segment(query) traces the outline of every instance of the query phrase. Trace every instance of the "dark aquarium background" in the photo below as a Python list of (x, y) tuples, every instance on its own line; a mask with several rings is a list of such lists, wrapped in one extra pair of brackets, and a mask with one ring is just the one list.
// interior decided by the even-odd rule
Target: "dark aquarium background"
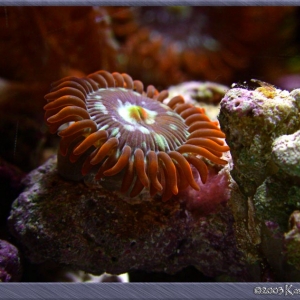
[[(153, 85), (160, 91), (187, 82), (209, 83), (203, 87), (215, 92), (206, 97), (199, 96), (204, 104), (217, 107), (225, 93), (218, 92), (218, 88), (235, 86), (253, 89), (252, 78), (265, 82), (279, 89), (290, 91), (300, 87), (300, 8), (284, 6), (235, 7), (179, 6), (132, 7), (124, 6), (37, 7), (33, 6), (17, 7), (1, 6), (0, 11), (0, 226), (0, 281), (36, 282), (41, 281), (94, 281), (98, 282), (121, 281), (117, 274), (97, 277), (59, 261), (33, 262), (7, 223), (12, 204), (26, 186), (26, 175), (43, 164), (57, 153), (60, 137), (49, 133), (44, 118), (45, 95), (49, 92), (52, 83), (66, 76), (82, 77), (102, 69), (111, 72), (127, 73), (134, 79), (141, 80), (145, 86)], [(201, 268), (187, 262), (183, 269), (172, 273), (153, 271), (149, 265), (141, 269), (134, 267), (128, 268), (129, 280), (144, 282), (162, 281), (179, 282), (254, 281), (299, 280), (299, 254), (287, 263), (274, 263), (284, 250), (275, 241), (271, 246), (278, 250), (275, 254), (270, 252), (265, 244), (241, 242), (241, 248), (236, 249), (229, 237), (235, 235), (239, 239), (238, 228), (234, 227), (234, 219), (226, 210), (226, 224), (232, 224), (226, 230), (229, 243), (224, 249), (232, 247), (232, 258), (235, 270), (209, 272), (210, 266)], [(288, 229), (288, 220), (279, 225), (269, 216), (268, 226), (279, 226), (285, 233)], [(220, 249), (217, 234), (213, 239), (209, 239), (217, 254)], [(293, 186), (299, 187), (299, 177), (293, 178)], [(213, 260), (213, 255), (201, 256), (204, 261)], [(176, 246), (184, 248), (187, 242), (183, 239)], [(244, 265), (248, 266), (249, 274), (244, 275)], [(279, 275), (280, 272), (289, 273), (287, 277)], [(240, 266), (240, 252), (244, 258)], [(252, 257), (247, 262), (245, 253)], [(296, 187), (294, 195), (299, 195)], [(170, 264), (173, 259), (170, 253)], [(240, 212), (234, 211), (234, 216)]]

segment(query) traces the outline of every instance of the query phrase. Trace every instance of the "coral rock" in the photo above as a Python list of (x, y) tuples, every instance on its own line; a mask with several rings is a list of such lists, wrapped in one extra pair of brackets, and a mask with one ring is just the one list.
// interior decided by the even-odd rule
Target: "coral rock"
[[(240, 249), (253, 269), (258, 266), (262, 273), (262, 280), (288, 281), (300, 279), (300, 272), (294, 266), (289, 264), (284, 252), (284, 233), (288, 231), (288, 220), (291, 213), (299, 208), (300, 190), (299, 185), (298, 132), (300, 128), (299, 111), (299, 89), (291, 92), (280, 90), (266, 83), (256, 81), (260, 86), (255, 89), (247, 89), (243, 87), (236, 87), (229, 90), (221, 102), (221, 110), (219, 118), (221, 127), (226, 134), (226, 141), (230, 147), (233, 163), (231, 174), (236, 183), (233, 187), (228, 203), (231, 208), (235, 221), (235, 232)], [(295, 240), (291, 243), (295, 246)], [(298, 255), (294, 249), (294, 255)]]
[(299, 211), (294, 211), (291, 215), (289, 220), (290, 230), (284, 235), (284, 239), (286, 247), (287, 255), (289, 263), (293, 264), (299, 271), (300, 269), (300, 253), (299, 249), (300, 243), (300, 211), (298, 210)]
[(280, 136), (286, 134), (291, 134), (300, 128), (299, 110), (296, 97), (291, 93), (277, 89), (270, 85), (261, 83), (261, 86), (252, 91), (245, 88), (233, 88), (227, 92), (221, 103), (221, 109), (219, 118), (222, 129), (226, 135), (226, 141), (230, 147), (233, 160), (235, 167), (231, 173), (234, 179), (246, 195), (253, 196), (257, 188), (266, 178), (266, 177), (274, 172), (273, 166), (271, 160), (272, 145), (275, 139)]
[[(248, 279), (240, 253), (237, 249), (235, 237), (233, 231), (233, 218), (226, 204), (228, 197), (228, 187), (226, 183), (226, 176), (221, 172), (221, 182), (218, 188), (217, 171), (212, 172), (208, 179), (212, 178), (212, 183), (207, 187), (224, 190), (218, 194), (219, 199), (214, 199), (214, 212), (207, 210), (207, 199), (200, 199), (198, 205), (194, 204), (197, 198), (193, 198), (193, 203), (188, 207), (190, 188), (165, 202), (155, 198), (136, 204), (127, 203), (118, 192), (109, 191), (99, 187), (90, 188), (79, 182), (63, 181), (57, 172), (56, 163), (56, 156), (37, 169), (33, 171), (27, 176), (26, 183), (27, 189), (14, 201), (9, 221), (10, 230), (23, 246), (26, 256), (34, 263), (41, 263), (47, 261), (53, 261), (69, 265), (73, 268), (95, 274), (106, 272), (113, 274), (118, 274), (134, 270), (143, 270), (149, 272), (162, 272), (173, 274), (190, 265), (194, 266), (206, 275), (212, 277), (224, 274), (243, 280)], [(205, 189), (206, 184), (200, 188)]]
[(19, 281), (19, 280), (21, 276), (21, 267), (18, 249), (16, 247), (4, 240), (0, 240), (0, 282), (4, 282)]
[(273, 149), (272, 156), (273, 160), (276, 164), (279, 167), (283, 170), (289, 175), (294, 176), (300, 177), (300, 130), (295, 133), (290, 135), (284, 135), (276, 139), (273, 144)]

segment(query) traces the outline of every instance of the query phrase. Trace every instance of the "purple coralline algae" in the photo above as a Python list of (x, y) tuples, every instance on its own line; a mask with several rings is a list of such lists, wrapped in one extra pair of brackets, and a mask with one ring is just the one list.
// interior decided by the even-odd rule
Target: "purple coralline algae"
[(262, 83), (262, 86), (253, 90), (249, 90), (245, 88), (233, 88), (228, 91), (221, 102), (221, 110), (219, 118), (222, 128), (226, 135), (226, 140), (231, 150), (232, 159), (235, 166), (231, 173), (234, 179), (239, 185), (245, 195), (249, 196), (253, 196), (257, 188), (266, 178), (266, 177), (274, 172), (274, 165), (271, 161), (272, 145), (275, 139), (284, 134), (291, 134), (300, 128), (299, 105), (297, 99), (293, 94)]
[[(193, 194), (193, 202), (190, 202), (190, 189), (165, 202), (155, 198), (135, 204), (126, 202), (119, 193), (99, 187), (95, 188), (88, 187), (82, 182), (74, 182), (63, 180), (57, 173), (56, 156), (29, 174), (25, 179), (26, 188), (14, 202), (9, 220), (10, 231), (20, 242), (27, 258), (34, 263), (42, 263), (46, 261), (53, 261), (94, 274), (108, 273), (118, 274), (134, 270), (143, 270), (149, 272), (162, 272), (173, 274), (190, 265), (195, 267), (206, 275), (212, 277), (225, 275), (236, 280), (249, 280), (245, 265), (241, 261), (241, 254), (237, 248), (233, 227), (233, 219), (226, 202), (229, 196), (228, 187), (228, 173), (220, 171), (221, 180), (216, 180), (218, 171), (212, 167), (208, 179), (210, 189), (222, 189), (220, 193), (205, 192), (205, 186), (202, 186), (203, 197), (198, 197)], [(213, 208), (208, 204), (210, 196), (214, 204)]]
[(8, 242), (4, 240), (0, 240), (0, 282), (12, 282), (19, 281), (21, 277), (22, 270), (20, 261), (19, 252), (17, 248)]
[(266, 83), (258, 82), (260, 86), (252, 90), (240, 87), (233, 88), (228, 91), (222, 100), (219, 118), (222, 130), (226, 133), (226, 141), (230, 147), (233, 167), (230, 173), (236, 184), (233, 189), (228, 203), (232, 210), (235, 221), (234, 225), (239, 247), (249, 263), (253, 265), (261, 264), (266, 278), (274, 280), (300, 280), (299, 264), (295, 262), (300, 255), (299, 247), (295, 247), (298, 242), (296, 238), (295, 225), (289, 230), (289, 218), (292, 213), (300, 209), (299, 152), (300, 106), (300, 90), (284, 91)]

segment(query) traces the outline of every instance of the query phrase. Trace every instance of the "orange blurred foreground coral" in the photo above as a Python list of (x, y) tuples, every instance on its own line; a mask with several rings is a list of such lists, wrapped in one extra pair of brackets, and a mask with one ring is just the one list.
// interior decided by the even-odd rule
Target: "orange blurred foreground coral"
[(53, 83), (51, 92), (44, 97), (49, 102), (45, 106), (45, 118), (51, 133), (57, 132), (61, 136), (60, 147), (61, 156), (68, 156), (70, 163), (81, 162), (84, 155), (81, 173), (85, 176), (97, 168), (94, 175), (96, 180), (122, 173), (121, 192), (128, 194), (131, 198), (138, 196), (145, 188), (149, 190), (151, 195), (160, 194), (164, 202), (189, 186), (196, 190), (200, 189), (193, 176), (191, 165), (199, 172), (202, 182), (206, 181), (208, 170), (202, 158), (206, 158), (214, 163), (223, 165), (228, 162), (220, 158), (230, 148), (224, 144), (225, 135), (220, 129), (217, 122), (212, 122), (205, 114), (204, 109), (185, 103), (183, 96), (177, 96), (167, 101), (168, 91), (158, 92), (152, 84), (145, 90), (141, 81), (133, 80), (128, 74), (112, 73), (101, 70), (83, 78), (67, 77)]

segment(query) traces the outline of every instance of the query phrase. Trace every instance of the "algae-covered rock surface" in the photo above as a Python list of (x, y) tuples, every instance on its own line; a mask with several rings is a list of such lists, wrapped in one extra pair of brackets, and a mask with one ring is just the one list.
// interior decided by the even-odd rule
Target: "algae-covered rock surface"
[(19, 281), (22, 275), (22, 270), (21, 263), (20, 254), (17, 248), (13, 245), (7, 241), (3, 240), (0, 239), (0, 282), (12, 282)]
[(257, 88), (234, 87), (228, 91), (222, 100), (219, 118), (222, 130), (226, 133), (226, 141), (230, 147), (232, 158), (232, 167), (231, 174), (236, 183), (236, 187), (232, 191), (229, 203), (235, 219), (235, 230), (239, 243), (240, 248), (250, 264), (261, 263), (265, 272), (265, 277), (267, 281), (280, 280), (300, 280), (298, 259), (300, 251), (298, 233), (295, 218), (295, 211), (300, 209), (299, 146), (300, 112), (299, 107), (299, 90), (285, 91), (263, 82), (255, 81), (259, 84)]
[(257, 188), (268, 176), (276, 171), (276, 167), (272, 164), (271, 157), (273, 143), (275, 139), (283, 135), (292, 134), (300, 128), (299, 107), (299, 102), (293, 94), (287, 91), (278, 89), (272, 86), (262, 84), (262, 86), (252, 90), (244, 88), (233, 88), (228, 91), (221, 102), (221, 110), (219, 118), (223, 130), (226, 134), (226, 140), (231, 150), (234, 166), (231, 174), (246, 196), (253, 196)]
[[(241, 258), (241, 253), (237, 247), (233, 227), (233, 217), (227, 205), (229, 180), (228, 173), (212, 170), (205, 186), (210, 190), (206, 192), (203, 184), (203, 195), (199, 196), (190, 189), (164, 203), (160, 198), (133, 204), (128, 203), (116, 192), (108, 191), (100, 187), (92, 189), (82, 183), (63, 180), (57, 173), (55, 156), (45, 164), (29, 174), (25, 179), (26, 190), (14, 201), (9, 221), (9, 225), (12, 233), (20, 242), (28, 258), (34, 263), (42, 263), (46, 261), (53, 261), (95, 274), (108, 273), (118, 274), (134, 270), (143, 270), (149, 272), (162, 272), (173, 274), (188, 266), (193, 266), (208, 276), (213, 277), (225, 275), (238, 280), (249, 280), (249, 275)], [(217, 194), (212, 192), (217, 188), (224, 191)]]

